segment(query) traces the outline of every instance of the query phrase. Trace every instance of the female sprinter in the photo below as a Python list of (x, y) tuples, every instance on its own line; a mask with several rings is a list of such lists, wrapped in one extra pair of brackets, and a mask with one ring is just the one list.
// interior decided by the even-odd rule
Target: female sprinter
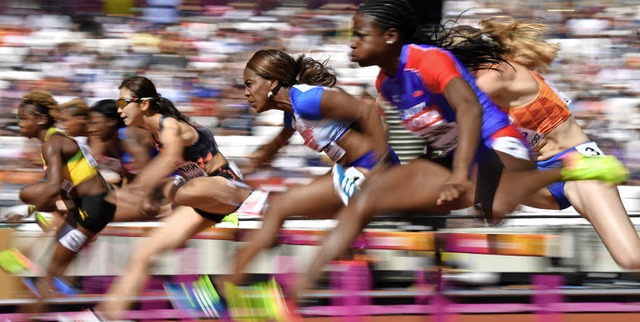
[(157, 150), (153, 144), (150, 134), (142, 128), (134, 127), (126, 127), (118, 112), (116, 101), (111, 99), (105, 99), (97, 102), (92, 105), (89, 112), (88, 133), (93, 142), (100, 142), (91, 146), (92, 153), (97, 161), (103, 176), (113, 178), (111, 182), (120, 186), (132, 181), (138, 171), (145, 165), (157, 154)]
[(28, 138), (37, 138), (42, 144), (41, 152), (45, 170), (45, 181), (25, 186), (20, 190), (19, 197), (21, 201), (34, 206), (37, 211), (62, 210), (66, 212), (66, 222), (57, 228), (57, 241), (51, 261), (46, 271), (45, 277), (39, 280), (36, 285), (39, 293), (44, 297), (52, 291), (54, 279), (63, 276), (65, 271), (80, 250), (89, 242), (112, 220), (116, 207), (104, 199), (111, 190), (110, 186), (98, 172), (97, 164), (86, 148), (76, 142), (73, 138), (54, 127), (54, 119), (51, 112), (59, 107), (49, 92), (34, 90), (22, 97), (18, 110), (20, 134)]
[[(572, 116), (567, 105), (571, 101), (539, 74), (555, 59), (559, 46), (540, 39), (548, 30), (547, 26), (529, 21), (518, 21), (510, 17), (494, 17), (480, 22), (480, 30), (469, 26), (456, 26), (450, 35), (460, 50), (475, 48), (482, 42), (503, 47), (503, 56), (506, 61), (496, 65), (486, 66), (470, 56), (462, 62), (475, 72), (477, 85), (504, 111), (508, 113), (514, 125), (518, 127), (533, 148), (538, 169), (556, 168), (561, 166), (561, 158), (568, 153), (575, 151), (588, 157), (598, 157), (605, 154), (587, 136)], [(628, 216), (616, 187), (599, 181), (588, 180), (552, 183), (522, 203), (533, 207), (553, 209), (564, 209), (571, 206), (593, 225), (617, 264), (626, 269), (636, 269), (640, 267), (640, 239)]]
[[(224, 156), (218, 151), (216, 142), (210, 130), (189, 121), (187, 117), (178, 111), (169, 100), (160, 96), (152, 82), (147, 78), (136, 76), (124, 79), (119, 88), (118, 110), (126, 125), (130, 127), (141, 127), (149, 131), (156, 142), (160, 153), (145, 166), (131, 183), (121, 189), (124, 193), (118, 194), (118, 208), (122, 204), (127, 204), (134, 208), (142, 204), (142, 200), (153, 194), (160, 184), (164, 196), (176, 206), (163, 221), (163, 225), (150, 232), (149, 238), (144, 240), (134, 251), (129, 264), (111, 286), (108, 294), (110, 298), (96, 307), (96, 311), (103, 314), (110, 319), (119, 319), (132, 302), (132, 297), (136, 295), (147, 281), (150, 267), (155, 258), (163, 252), (177, 248), (200, 231), (219, 222), (227, 215), (235, 211), (246, 202), (250, 202), (255, 194), (247, 185), (242, 182), (239, 173), (231, 168)], [(175, 172), (179, 173), (167, 182), (166, 177)]]
[(246, 99), (258, 113), (273, 109), (285, 111), (285, 126), (295, 130), (302, 135), (307, 146), (319, 152), (323, 152), (337, 164), (333, 171), (317, 178), (309, 184), (292, 188), (271, 202), (265, 213), (262, 227), (248, 238), (249, 243), (243, 245), (236, 255), (234, 274), (230, 279), (234, 283), (240, 283), (244, 268), (259, 251), (275, 244), (279, 230), (286, 219), (295, 216), (303, 216), (309, 218), (333, 218), (336, 213), (345, 206), (354, 191), (345, 186), (356, 187), (367, 177), (389, 165), (400, 164), (394, 151), (388, 147), (380, 110), (361, 101), (341, 90), (334, 88), (336, 78), (332, 70), (322, 63), (303, 55), (295, 59), (285, 52), (274, 50), (260, 50), (248, 61), (243, 73)]
[[(324, 264), (335, 258), (345, 250), (374, 215), (390, 211), (413, 212), (439, 212), (475, 206), (485, 217), (500, 216), (511, 211), (528, 196), (550, 183), (564, 179), (599, 179), (617, 183), (625, 180), (627, 173), (623, 165), (613, 157), (591, 158), (579, 158), (569, 166), (538, 171), (529, 157), (529, 147), (515, 127), (510, 126), (508, 116), (491, 102), (488, 96), (477, 88), (473, 77), (452, 53), (437, 46), (420, 45), (433, 39), (430, 29), (419, 29), (414, 8), (405, 0), (367, 0), (359, 8), (353, 19), (352, 60), (363, 67), (375, 65), (381, 68), (376, 85), (381, 96), (397, 107), (404, 125), (427, 141), (427, 154), (405, 165), (392, 168), (372, 178), (367, 184), (338, 215), (338, 225), (326, 238), (308, 273), (298, 285), (298, 292), (314, 284)], [(484, 52), (481, 58), (490, 63), (498, 62), (502, 59)], [(470, 182), (473, 163), (478, 165), (476, 184)], [(584, 172), (585, 167), (604, 171)], [(460, 55), (476, 55), (471, 52), (460, 52)]]

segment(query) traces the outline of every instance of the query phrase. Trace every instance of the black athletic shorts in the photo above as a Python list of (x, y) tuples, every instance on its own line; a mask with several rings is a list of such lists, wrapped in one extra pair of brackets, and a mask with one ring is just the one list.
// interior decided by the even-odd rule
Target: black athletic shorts
[[(209, 177), (214, 177), (218, 176), (223, 177), (229, 180), (237, 181), (241, 181), (236, 173), (230, 168), (228, 164), (225, 164), (210, 174)], [(194, 208), (195, 211), (200, 215), (205, 218), (213, 221), (217, 223), (221, 222), (224, 217), (229, 214), (217, 214), (205, 211), (200, 209)]]

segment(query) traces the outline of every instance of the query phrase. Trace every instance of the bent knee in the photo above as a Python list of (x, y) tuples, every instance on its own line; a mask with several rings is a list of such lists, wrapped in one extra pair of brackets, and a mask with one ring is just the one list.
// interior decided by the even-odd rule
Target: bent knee
[(640, 269), (640, 254), (635, 253), (636, 255), (637, 256), (633, 256), (634, 253), (630, 253), (622, 256), (616, 256), (613, 258), (616, 263), (616, 264), (625, 269), (631, 270), (635, 270)]

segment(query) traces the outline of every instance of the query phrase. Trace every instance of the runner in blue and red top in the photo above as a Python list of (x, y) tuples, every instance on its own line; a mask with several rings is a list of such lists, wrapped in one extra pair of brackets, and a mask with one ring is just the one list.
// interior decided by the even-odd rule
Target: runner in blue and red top
[[(565, 167), (538, 171), (531, 160), (529, 147), (517, 129), (509, 125), (508, 117), (490, 101), (489, 97), (477, 88), (473, 77), (450, 51), (443, 49), (444, 44), (436, 42), (438, 29), (431, 26), (419, 26), (417, 16), (425, 13), (416, 11), (407, 0), (367, 0), (359, 8), (353, 19), (351, 60), (362, 66), (379, 66), (380, 73), (376, 83), (381, 97), (396, 107), (405, 127), (427, 140), (425, 155), (404, 165), (390, 168), (379, 175), (352, 198), (348, 206), (338, 214), (339, 224), (326, 238), (306, 277), (298, 283), (297, 293), (313, 285), (320, 275), (324, 265), (344, 252), (355, 239), (360, 231), (373, 216), (387, 212), (438, 213), (475, 206), (486, 217), (507, 213), (515, 209), (524, 198), (550, 183), (569, 178), (575, 169)], [(479, 57), (489, 65), (505, 61), (499, 56), (492, 55), (496, 50), (483, 48)], [(460, 55), (473, 55), (477, 52), (461, 52)]]

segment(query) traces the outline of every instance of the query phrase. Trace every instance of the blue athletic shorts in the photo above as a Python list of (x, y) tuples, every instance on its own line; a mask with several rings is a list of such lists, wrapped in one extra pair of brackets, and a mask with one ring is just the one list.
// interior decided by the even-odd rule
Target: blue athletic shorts
[[(537, 169), (540, 170), (558, 168), (562, 166), (562, 162), (561, 158), (569, 152), (576, 151), (584, 155), (593, 156), (605, 155), (597, 146), (595, 142), (587, 142), (574, 147), (570, 148), (555, 155), (551, 158), (546, 160), (537, 162)], [(557, 202), (561, 210), (572, 206), (564, 192), (565, 182), (563, 181), (559, 181), (546, 186), (552, 195)]]

